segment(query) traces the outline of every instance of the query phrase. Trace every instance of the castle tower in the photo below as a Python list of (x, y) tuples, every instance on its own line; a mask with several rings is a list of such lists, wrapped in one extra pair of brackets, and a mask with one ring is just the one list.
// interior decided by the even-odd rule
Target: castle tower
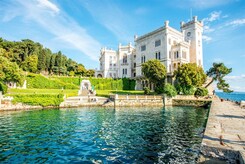
[(184, 35), (185, 41), (189, 41), (190, 43), (190, 61), (191, 63), (195, 63), (199, 66), (203, 67), (203, 60), (202, 43), (203, 23), (202, 22), (197, 20), (197, 16), (194, 16), (192, 21), (186, 23), (182, 22), (181, 23), (181, 30)]

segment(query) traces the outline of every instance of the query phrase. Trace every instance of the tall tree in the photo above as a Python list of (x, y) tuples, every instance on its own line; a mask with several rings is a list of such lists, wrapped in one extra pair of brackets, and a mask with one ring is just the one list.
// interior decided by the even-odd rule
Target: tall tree
[(15, 62), (11, 62), (6, 58), (2, 56), (0, 56), (0, 81), (9, 82), (17, 82), (18, 84), (22, 84), (23, 81), (22, 76), (23, 78), (22, 73), (18, 66)]
[(228, 68), (223, 64), (225, 63), (213, 63), (213, 66), (207, 71), (207, 75), (210, 77), (212, 77), (212, 80), (205, 86), (206, 88), (215, 81), (217, 81), (217, 87), (219, 90), (223, 90), (225, 92), (231, 92), (233, 91), (229, 89), (229, 85), (224, 79), (224, 77), (228, 74), (232, 72), (232, 68)]
[(89, 77), (94, 77), (95, 73), (96, 72), (92, 69), (90, 69), (86, 71), (86, 76)]
[(151, 82), (155, 85), (155, 90), (162, 86), (164, 86), (164, 82), (166, 75), (166, 69), (164, 65), (158, 60), (154, 59), (150, 60), (148, 60), (148, 61), (142, 64), (142, 71), (144, 76)]
[(174, 73), (175, 79), (175, 86), (177, 90), (179, 93), (181, 92), (185, 94), (190, 94), (194, 94), (194, 90), (193, 93), (192, 92), (192, 88), (199, 87), (200, 87), (205, 83), (206, 79), (206, 75), (201, 67), (199, 67), (194, 63), (186, 63), (188, 64), (183, 64), (180, 66), (178, 68)]

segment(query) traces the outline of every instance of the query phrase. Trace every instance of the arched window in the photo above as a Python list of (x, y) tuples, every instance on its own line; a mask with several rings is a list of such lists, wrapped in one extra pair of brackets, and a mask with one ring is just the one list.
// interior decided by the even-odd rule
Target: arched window
[(125, 53), (123, 56), (123, 64), (126, 64), (127, 62), (127, 55)]

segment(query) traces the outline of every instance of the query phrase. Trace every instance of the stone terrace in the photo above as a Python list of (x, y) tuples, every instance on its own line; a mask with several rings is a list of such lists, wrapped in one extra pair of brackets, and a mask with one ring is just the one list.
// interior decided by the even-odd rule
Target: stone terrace
[(214, 97), (210, 110), (209, 116), (204, 136), (202, 143), (202, 153), (206, 156), (227, 160), (227, 159), (234, 162), (240, 160), (240, 163), (244, 163), (245, 155), (245, 109), (243, 109), (239, 106), (233, 102), (229, 101), (221, 101), (218, 97)]

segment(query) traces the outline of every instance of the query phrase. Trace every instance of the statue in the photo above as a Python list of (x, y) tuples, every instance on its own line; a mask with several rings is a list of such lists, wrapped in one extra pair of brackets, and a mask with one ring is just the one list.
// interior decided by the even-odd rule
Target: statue
[(96, 94), (95, 93), (93, 85), (92, 87), (90, 81), (88, 80), (82, 80), (82, 82), (80, 84), (80, 90), (78, 92), (79, 97), (80, 96), (85, 96), (92, 95)]

